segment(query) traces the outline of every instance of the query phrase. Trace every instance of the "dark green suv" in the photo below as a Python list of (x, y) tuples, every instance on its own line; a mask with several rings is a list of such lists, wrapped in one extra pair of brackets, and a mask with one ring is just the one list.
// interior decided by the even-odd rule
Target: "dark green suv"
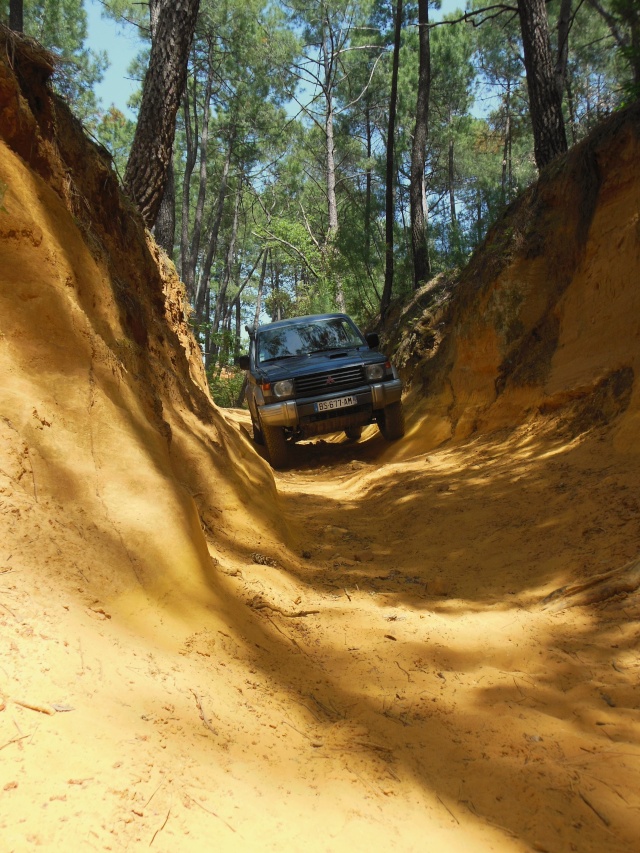
[(379, 339), (374, 333), (365, 337), (346, 314), (324, 314), (300, 317), (263, 325), (250, 332), (250, 355), (238, 358), (238, 365), (248, 371), (247, 398), (253, 426), (254, 441), (265, 445), (269, 461), (274, 468), (285, 466), (287, 459), (287, 442), (343, 431), (351, 439), (358, 440), (365, 425), (376, 422), (386, 440), (397, 440), (404, 435), (404, 417), (401, 400), (402, 384), (394, 367), (378, 349)]

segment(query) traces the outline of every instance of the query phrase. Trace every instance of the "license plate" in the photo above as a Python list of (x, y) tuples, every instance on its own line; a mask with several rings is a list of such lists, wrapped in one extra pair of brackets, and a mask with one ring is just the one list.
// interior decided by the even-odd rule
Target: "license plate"
[(357, 405), (357, 396), (348, 396), (346, 397), (323, 401), (316, 403), (316, 411), (321, 412), (335, 410)]

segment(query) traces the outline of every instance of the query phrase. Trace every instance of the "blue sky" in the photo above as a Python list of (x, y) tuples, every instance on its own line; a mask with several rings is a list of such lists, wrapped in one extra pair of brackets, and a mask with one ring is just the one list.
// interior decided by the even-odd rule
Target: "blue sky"
[[(127, 101), (139, 85), (136, 81), (129, 79), (127, 68), (140, 50), (142, 46), (134, 26), (127, 24), (117, 24), (111, 19), (102, 16), (102, 4), (97, 0), (85, 0), (88, 26), (88, 46), (94, 50), (106, 50), (110, 64), (101, 83), (96, 88), (96, 93), (106, 110), (112, 103), (121, 111), (133, 118), (133, 114), (127, 109)], [(464, 7), (464, 0), (442, 0), (442, 8), (440, 12), (430, 11), (430, 18), (436, 19), (443, 14)]]
[(85, 0), (88, 28), (88, 46), (94, 50), (107, 50), (110, 66), (104, 74), (103, 81), (96, 88), (96, 94), (101, 99), (104, 109), (113, 104), (123, 112), (133, 117), (127, 107), (127, 101), (138, 87), (138, 82), (129, 79), (127, 68), (140, 50), (142, 46), (134, 26), (126, 24), (118, 25), (111, 19), (102, 16), (102, 4), (97, 0)]

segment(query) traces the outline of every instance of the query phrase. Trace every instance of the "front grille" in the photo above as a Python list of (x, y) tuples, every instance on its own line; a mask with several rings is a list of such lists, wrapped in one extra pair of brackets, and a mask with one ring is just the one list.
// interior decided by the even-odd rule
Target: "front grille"
[(363, 385), (364, 377), (362, 365), (356, 365), (296, 378), (295, 383), (295, 392), (297, 397), (301, 397), (332, 393), (334, 391), (343, 391)]

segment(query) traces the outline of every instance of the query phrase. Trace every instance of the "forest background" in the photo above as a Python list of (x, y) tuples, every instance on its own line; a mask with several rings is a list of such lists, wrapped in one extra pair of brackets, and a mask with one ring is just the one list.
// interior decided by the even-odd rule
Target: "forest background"
[[(214, 398), (225, 406), (237, 401), (242, 376), (232, 367), (246, 340), (245, 326), (294, 315), (345, 309), (365, 328), (383, 319), (392, 299), (406, 298), (413, 289), (463, 265), (507, 207), (557, 153), (582, 139), (601, 119), (640, 94), (640, 12), (636, 0), (550, 0), (521, 0), (513, 5), (472, 0), (461, 11), (435, 3), (377, 0), (201, 0), (179, 109), (170, 172), (154, 232), (184, 281), (193, 328), (203, 353)], [(103, 13), (139, 38), (141, 47), (128, 72), (141, 86), (131, 99), (130, 112), (100, 103), (95, 91), (107, 65), (107, 54), (89, 47), (86, 5), (80, 0), (24, 0), (24, 29), (59, 57), (53, 83), (94, 138), (108, 152), (119, 175), (125, 177), (151, 42), (148, 6), (126, 0), (103, 0)], [(532, 91), (532, 49), (552, 82), (553, 96), (560, 106), (559, 149), (545, 157), (540, 154), (540, 126), (548, 117)], [(533, 47), (527, 44), (523, 10), (535, 12)], [(1, 2), (3, 18), (9, 21), (9, 2)]]

